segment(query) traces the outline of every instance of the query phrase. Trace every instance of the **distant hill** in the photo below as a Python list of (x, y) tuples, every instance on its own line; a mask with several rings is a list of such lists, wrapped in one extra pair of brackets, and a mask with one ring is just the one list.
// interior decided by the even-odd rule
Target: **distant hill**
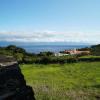
[(91, 46), (91, 51), (92, 55), (100, 56), (100, 44), (96, 45)]

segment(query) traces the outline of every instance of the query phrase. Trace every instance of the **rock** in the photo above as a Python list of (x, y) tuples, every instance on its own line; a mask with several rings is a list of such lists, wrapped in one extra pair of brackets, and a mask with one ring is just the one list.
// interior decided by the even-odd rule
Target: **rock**
[(34, 95), (34, 91), (33, 93), (32, 87), (26, 85), (26, 81), (24, 80), (24, 76), (22, 74), (18, 64), (14, 59), (10, 59), (9, 57), (1, 57), (0, 55), (0, 100), (35, 100)]

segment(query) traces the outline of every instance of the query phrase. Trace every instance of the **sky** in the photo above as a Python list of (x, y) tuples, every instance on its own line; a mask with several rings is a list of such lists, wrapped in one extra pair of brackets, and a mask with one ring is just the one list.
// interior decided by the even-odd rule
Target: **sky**
[(0, 0), (0, 41), (5, 41), (28, 42), (84, 42), (91, 43), (95, 44), (100, 43), (100, 0)]

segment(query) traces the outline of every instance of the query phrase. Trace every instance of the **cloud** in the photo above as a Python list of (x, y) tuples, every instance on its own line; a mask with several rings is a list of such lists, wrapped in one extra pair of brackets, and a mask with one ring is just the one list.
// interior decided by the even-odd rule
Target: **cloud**
[(29, 32), (0, 32), (0, 41), (20, 42), (81, 42), (96, 43), (100, 43), (100, 39), (99, 36), (100, 38), (100, 33), (94, 33), (96, 34), (92, 33), (86, 33), (78, 32), (80, 33), (75, 32), (77, 33), (73, 32), (56, 32), (50, 31), (46, 31), (44, 32), (31, 32), (33, 33)]

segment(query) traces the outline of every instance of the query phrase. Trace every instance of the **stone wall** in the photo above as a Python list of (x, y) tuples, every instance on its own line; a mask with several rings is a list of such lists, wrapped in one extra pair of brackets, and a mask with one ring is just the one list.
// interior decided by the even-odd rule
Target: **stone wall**
[(34, 93), (31, 87), (26, 85), (26, 81), (24, 80), (24, 76), (22, 74), (18, 64), (16, 63), (11, 63), (11, 64), (3, 66), (0, 66), (0, 100), (35, 100), (34, 95)]

